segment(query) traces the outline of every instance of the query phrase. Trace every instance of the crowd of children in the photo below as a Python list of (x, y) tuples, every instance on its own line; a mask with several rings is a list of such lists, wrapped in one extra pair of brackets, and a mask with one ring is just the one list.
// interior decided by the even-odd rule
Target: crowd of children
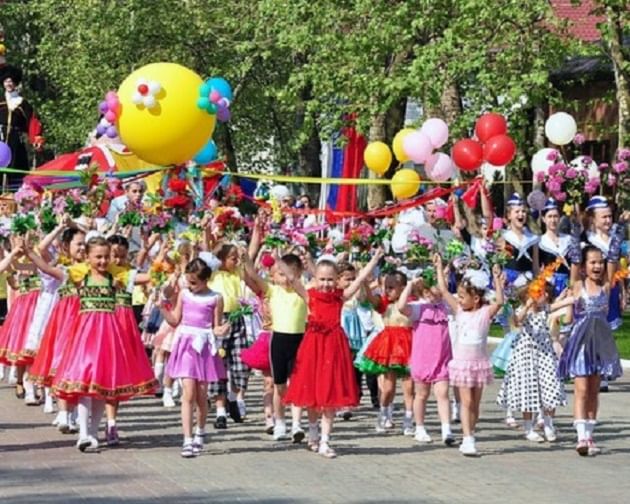
[[(142, 209), (145, 188), (141, 180), (127, 183), (121, 208), (80, 217), (60, 208), (53, 226), (38, 211), (51, 196), (27, 186), (0, 202), (1, 224), (6, 231), (0, 261), (0, 291), (11, 293), (0, 333), (0, 371), (27, 405), (43, 404), (47, 413), (57, 412), (54, 423), (61, 433), (78, 433), (77, 448), (82, 451), (99, 450), (99, 429), (105, 413), (107, 446), (119, 444), (117, 413), (120, 403), (138, 396), (160, 396), (164, 406), (171, 409), (180, 394), (183, 441), (181, 456), (192, 459), (203, 450), (209, 406), (214, 408), (216, 430), (247, 419), (246, 402), (263, 401), (265, 431), (276, 440), (290, 439), (329, 459), (335, 457), (333, 427), (336, 417), (351, 418), (361, 399), (364, 378), (376, 411), (376, 433), (392, 430), (397, 383), (401, 383), (404, 411), (401, 432), (422, 444), (433, 442), (424, 422), (431, 390), (436, 397), (443, 444), (471, 457), (478, 454), (475, 436), (483, 391), (498, 371), (504, 375), (496, 403), (505, 410), (508, 426), (521, 415), (526, 441), (555, 442), (554, 413), (567, 403), (566, 380), (574, 383), (574, 421), (579, 455), (595, 455), (600, 451), (594, 441), (600, 387), (623, 374), (612, 331), (618, 327), (625, 302), (622, 242), (627, 213), (618, 214), (616, 225), (607, 199), (593, 196), (584, 213), (565, 218), (555, 201), (549, 200), (540, 214), (541, 235), (527, 229), (530, 215), (525, 201), (515, 194), (506, 203), (504, 230), (483, 200), (482, 216), (469, 226), (457, 209), (452, 227), (435, 217), (435, 200), (422, 213), (424, 230), (406, 229), (403, 245), (390, 246), (397, 220), (325, 222), (280, 202), (263, 202), (254, 220), (247, 222), (229, 199), (211, 201), (200, 212), (186, 211), (149, 227), (150, 211)], [(503, 324), (507, 336), (490, 359), (487, 342), (492, 323)], [(263, 373), (263, 398), (246, 394), (253, 371)], [(457, 441), (451, 422), (461, 418), (461, 443)], [(290, 407), (291, 427), (287, 427), (285, 407)], [(308, 420), (308, 431), (302, 429), (303, 412)], [(441, 229), (453, 234), (446, 244)], [(563, 223), (569, 232), (558, 232)]]

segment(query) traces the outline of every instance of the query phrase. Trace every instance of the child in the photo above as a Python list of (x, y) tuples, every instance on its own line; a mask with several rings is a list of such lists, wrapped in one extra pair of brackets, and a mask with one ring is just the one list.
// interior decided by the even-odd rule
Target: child
[[(38, 386), (51, 387), (58, 366), (71, 334), (71, 329), (79, 313), (79, 296), (76, 287), (69, 276), (68, 266), (82, 262), (85, 258), (85, 233), (77, 228), (66, 228), (61, 235), (61, 256), (57, 267), (52, 267), (39, 256), (35, 254), (31, 255), (33, 261), (40, 270), (56, 278), (62, 283), (58, 290), (59, 300), (53, 309), (42, 337), (40, 347), (29, 372), (29, 379)], [(57, 398), (58, 413), (54, 422), (60, 432), (64, 433), (76, 432), (76, 426), (71, 420), (70, 414), (71, 408), (65, 400)]]
[[(149, 361), (145, 354), (137, 356), (115, 315), (115, 294), (114, 279), (108, 269), (110, 261), (110, 245), (105, 238), (98, 236), (88, 240), (86, 249), (88, 272), (72, 275), (80, 295), (80, 312), (72, 335), (53, 381), (53, 388), (58, 397), (69, 400), (78, 400), (79, 431), (78, 450), (98, 450), (98, 428), (105, 406), (105, 401), (118, 401), (152, 393), (157, 385)], [(127, 283), (124, 273), (116, 277), (117, 282)]]
[[(355, 281), (344, 292), (337, 288), (337, 275), (336, 264), (329, 260), (320, 260), (315, 268), (314, 287), (306, 290), (298, 277), (293, 277), (290, 269), (284, 267), (284, 272), (288, 276), (293, 287), (307, 302), (309, 310), (307, 329), (297, 355), (295, 367), (293, 371), (285, 398), (285, 402), (308, 408), (309, 424), (308, 440), (310, 449), (327, 458), (333, 458), (337, 455), (329, 445), (329, 441), (336, 408), (356, 406), (359, 400), (351, 356), (346, 337), (341, 326), (341, 313), (344, 301), (352, 297), (371, 273), (383, 253), (379, 250), (368, 264), (363, 268)], [(317, 418), (321, 413), (322, 437), (318, 439)]]
[[(415, 385), (415, 393), (413, 406), (416, 425), (415, 438), (420, 444), (433, 442), (424, 425), (426, 405), (432, 386), (436, 397), (441, 426), (442, 441), (448, 446), (453, 446), (455, 442), (450, 426), (450, 404), (448, 395), (449, 383), (448, 365), (452, 358), (451, 342), (449, 332), (447, 307), (442, 300), (438, 289), (423, 287), (423, 279), (419, 278), (409, 283), (398, 300), (398, 309), (402, 313), (410, 316), (413, 321), (413, 337), (410, 364), (411, 376)], [(422, 288), (422, 301), (406, 304), (414, 287)]]
[[(299, 257), (293, 254), (287, 254), (283, 256), (274, 265), (271, 272), (274, 284), (268, 284), (256, 273), (247, 253), (242, 251), (241, 260), (245, 266), (246, 275), (255, 285), (257, 294), (264, 294), (269, 303), (272, 325), (272, 333), (269, 350), (271, 370), (274, 381), (274, 411), (275, 423), (273, 436), (275, 440), (286, 439), (287, 435), (283, 399), (286, 393), (288, 380), (294, 366), (296, 356), (305, 331), (307, 310), (306, 302), (292, 286), (290, 280), (283, 270), (289, 270), (292, 278), (301, 278), (303, 271), (303, 265)], [(300, 426), (301, 408), (293, 406), (292, 411), (292, 421), (291, 436), (294, 443), (300, 443), (304, 437), (304, 432)]]
[(503, 305), (503, 286), (504, 278), (497, 264), (493, 269), (494, 287), (496, 291), (496, 301), (485, 306), (483, 302), (486, 288), (489, 282), (488, 276), (484, 271), (468, 270), (459, 284), (456, 297), (449, 292), (446, 283), (441, 257), (437, 254), (434, 258), (437, 275), (438, 287), (443, 297), (455, 314), (456, 331), (453, 348), (453, 359), (448, 366), (451, 383), (459, 389), (461, 401), (461, 423), (464, 437), (459, 449), (464, 456), (477, 456), (475, 444), (474, 431), (479, 415), (479, 407), (484, 386), (492, 382), (492, 368), (487, 353), (487, 338), (491, 321)]
[(611, 287), (605, 276), (606, 272), (605, 260), (601, 250), (589, 244), (582, 252), (582, 267), (585, 280), (577, 280), (573, 285), (572, 296), (566, 300), (567, 304), (577, 300), (576, 321), (559, 363), (558, 374), (561, 379), (574, 378), (574, 423), (578, 439), (576, 450), (581, 456), (595, 456), (601, 451), (593, 442), (593, 434), (597, 420), (598, 400), (600, 381), (603, 376), (613, 380), (622, 375), (622, 370), (619, 356), (607, 317)]
[(553, 423), (553, 415), (556, 407), (567, 403), (563, 383), (557, 377), (557, 358), (551, 342), (548, 326), (548, 314), (557, 306), (548, 304), (554, 292), (554, 285), (546, 283), (546, 290), (535, 298), (525, 288), (521, 292), (522, 309), (516, 311), (516, 322), (521, 328), (512, 344), (512, 352), (503, 382), (496, 401), (502, 408), (522, 412), (526, 439), (533, 442), (543, 442), (544, 438), (535, 432), (531, 414), (541, 412), (544, 416), (544, 432), (546, 440), (553, 443), (557, 438)]
[[(197, 257), (186, 266), (185, 273), (188, 288), (180, 291), (173, 311), (162, 309), (163, 316), (176, 330), (175, 340), (166, 371), (171, 378), (183, 380), (183, 394), (181, 402), (181, 414), (184, 439), (181, 457), (188, 458), (197, 456), (203, 448), (206, 418), (208, 410), (207, 387), (209, 382), (215, 382), (226, 377), (224, 365), (218, 353), (216, 336), (221, 337), (228, 333), (230, 324), (217, 325), (223, 318), (223, 297), (208, 288), (208, 281), (216, 264), (210, 260), (206, 261)], [(197, 427), (193, 438), (193, 415), (196, 403), (198, 412)]]
[(358, 367), (362, 372), (383, 375), (380, 385), (380, 410), (376, 426), (376, 432), (382, 432), (393, 427), (391, 416), (392, 412), (392, 404), (395, 396), (397, 376), (401, 377), (403, 381), (403, 390), (405, 406), (405, 415), (403, 425), (403, 434), (412, 437), (415, 433), (413, 426), (413, 383), (409, 375), (409, 361), (411, 354), (412, 323), (409, 317), (399, 311), (397, 303), (407, 283), (407, 278), (402, 272), (396, 271), (387, 275), (385, 279), (385, 296), (380, 301), (377, 308), (383, 315), (384, 329), (366, 348)]

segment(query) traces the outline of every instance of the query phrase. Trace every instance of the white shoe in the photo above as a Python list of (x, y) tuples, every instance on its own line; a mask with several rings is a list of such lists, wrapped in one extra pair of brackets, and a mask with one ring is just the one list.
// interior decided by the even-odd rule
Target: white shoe
[(198, 455), (203, 449), (204, 441), (204, 434), (195, 434), (194, 438), (193, 439), (192, 448), (194, 455)]
[(414, 436), (416, 431), (412, 420), (410, 419), (405, 419), (403, 423), (403, 435), (406, 436)]
[(55, 427), (59, 426), (62, 419), (63, 416), (64, 418), (66, 414), (67, 413), (63, 411), (59, 411), (54, 419), (51, 424)]
[(274, 422), (273, 418), (267, 418), (265, 422), (265, 432), (270, 435), (273, 434), (274, 426)]
[(392, 429), (394, 428), (394, 424), (392, 420), (388, 418), (386, 418), (383, 423), (383, 427), (387, 430)]
[(284, 424), (276, 424), (274, 427), (273, 437), (274, 441), (286, 440), (290, 437), (287, 434), (286, 425)]
[(293, 427), (292, 428), (291, 433), (291, 437), (293, 441), (294, 444), (299, 444), (305, 437), (305, 433), (302, 428), (298, 425), (297, 425)]
[(378, 433), (384, 433), (385, 431), (384, 422), (381, 416), (379, 414), (379, 418), (378, 416), (375, 427), (375, 431)]
[(78, 449), (82, 452), (90, 451), (94, 451), (98, 450), (98, 442), (96, 438), (90, 435), (90, 436), (78, 440), (76, 445)]
[(422, 444), (427, 444), (432, 442), (432, 439), (429, 434), (425, 431), (421, 431), (419, 432), (415, 432), (414, 437), (414, 439), (418, 442)]
[(247, 410), (246, 403), (237, 401), (237, 404), (239, 412), (241, 419), (244, 419), (247, 415)]
[(168, 391), (165, 388), (162, 398), (163, 406), (166, 408), (174, 408), (176, 405), (171, 391), (166, 392)]
[(544, 430), (544, 435), (548, 442), (555, 442), (557, 439), (557, 435), (555, 429), (552, 427), (546, 427), (545, 425)]
[(544, 442), (545, 439), (536, 432), (532, 430), (525, 435), (525, 438), (529, 441), (533, 442), (540, 443)]
[(79, 427), (74, 421), (70, 421), (70, 422), (67, 427), (69, 433), (75, 433), (79, 432)]
[(24, 401), (26, 405), (31, 406), (35, 406), (39, 405), (39, 402), (35, 395), (34, 389), (32, 388), (26, 388), (25, 386), (25, 394)]
[(478, 454), (475, 444), (474, 438), (471, 440), (465, 438), (461, 445), (460, 444), (459, 451), (465, 456), (477, 456)]

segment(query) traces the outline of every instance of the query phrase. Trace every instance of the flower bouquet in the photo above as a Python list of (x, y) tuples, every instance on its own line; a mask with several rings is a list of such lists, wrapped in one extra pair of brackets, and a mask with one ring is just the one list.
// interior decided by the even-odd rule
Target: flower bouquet
[(491, 268), (496, 264), (503, 268), (513, 257), (514, 252), (511, 245), (503, 240), (499, 231), (496, 231), (491, 240), (484, 240), (483, 246), (486, 251), (486, 259)]
[(243, 300), (240, 300), (239, 308), (229, 313), (227, 319), (231, 323), (235, 323), (239, 318), (253, 315), (254, 311), (252, 305), (247, 303)]
[(31, 212), (26, 214), (18, 214), (14, 216), (11, 225), (11, 232), (19, 236), (25, 236), (29, 231), (37, 229), (37, 223), (35, 217)]
[(128, 203), (124, 211), (119, 215), (118, 220), (118, 224), (122, 227), (128, 227), (126, 226), (137, 227), (143, 225), (142, 207), (139, 205), (131, 203)]
[(565, 203), (566, 208), (581, 204), (585, 194), (592, 195), (598, 191), (600, 184), (599, 177), (589, 175), (589, 168), (592, 164), (592, 159), (587, 156), (582, 156), (567, 165), (557, 152), (553, 152), (549, 154), (549, 160), (554, 162), (546, 172), (539, 172), (536, 176), (536, 182), (544, 184), (545, 187), (550, 196), (559, 202)]
[(150, 280), (152, 285), (159, 287), (165, 284), (168, 279), (169, 275), (175, 270), (172, 264), (166, 261), (154, 261), (151, 265), (149, 272)]
[(155, 233), (163, 235), (163, 234), (167, 234), (173, 230), (172, 215), (164, 211), (160, 211), (160, 212), (153, 214), (147, 216), (144, 223), (145, 227), (150, 234), (154, 234)]
[(89, 203), (87, 199), (80, 189), (71, 189), (66, 195), (60, 196), (55, 199), (53, 204), (54, 212), (59, 215), (65, 213), (67, 213), (71, 218), (76, 219), (87, 213), (89, 207)]
[(409, 236), (406, 254), (407, 260), (411, 263), (421, 265), (430, 261), (434, 245), (433, 241), (421, 235), (414, 231), (412, 231)]
[(50, 203), (45, 203), (42, 207), (39, 214), (39, 218), (40, 226), (42, 231), (47, 234), (54, 230), (58, 223), (57, 219), (52, 206)]
[(245, 227), (244, 221), (238, 209), (227, 207), (218, 207), (215, 211), (214, 223), (217, 229), (220, 231), (221, 235), (232, 238), (236, 237)]

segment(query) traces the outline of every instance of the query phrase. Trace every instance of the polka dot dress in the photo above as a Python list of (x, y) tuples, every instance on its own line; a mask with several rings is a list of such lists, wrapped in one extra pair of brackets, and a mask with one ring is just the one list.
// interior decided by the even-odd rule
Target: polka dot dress
[(523, 412), (537, 412), (543, 410), (549, 410), (566, 404), (566, 397), (563, 382), (557, 378), (557, 357), (553, 349), (547, 323), (548, 312), (544, 310), (536, 313), (529, 313), (526, 317), (519, 335), (514, 340), (511, 355), (503, 382), (496, 401), (502, 408)]

